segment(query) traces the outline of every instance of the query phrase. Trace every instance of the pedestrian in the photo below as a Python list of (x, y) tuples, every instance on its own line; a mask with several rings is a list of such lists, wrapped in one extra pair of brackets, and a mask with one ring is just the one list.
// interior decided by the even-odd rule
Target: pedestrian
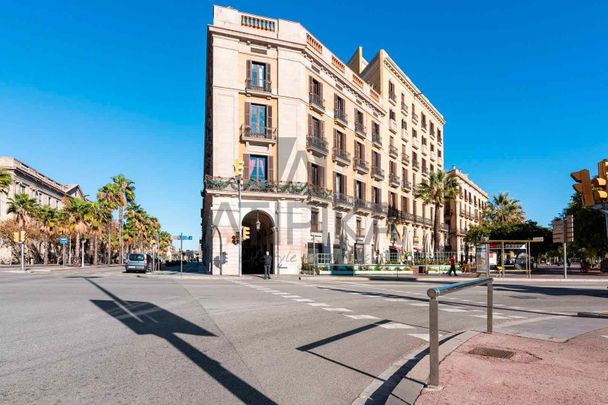
[(454, 255), (452, 255), (449, 260), (450, 265), (450, 269), (448, 275), (451, 276), (453, 271), (455, 277), (456, 275), (457, 277), (456, 271), (455, 260), (456, 260)]
[(265, 270), (264, 279), (271, 279), (270, 275), (270, 271), (272, 264), (272, 257), (267, 250), (266, 253), (264, 257), (264, 268)]

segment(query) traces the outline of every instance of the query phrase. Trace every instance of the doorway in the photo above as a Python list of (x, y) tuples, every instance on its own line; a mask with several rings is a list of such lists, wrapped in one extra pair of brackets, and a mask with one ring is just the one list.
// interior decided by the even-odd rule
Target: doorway
[(250, 238), (243, 241), (242, 250), (242, 274), (264, 274), (264, 256), (267, 251), (274, 257), (274, 224), (272, 218), (266, 213), (260, 210), (254, 210), (246, 215), (243, 219), (242, 225), (250, 228)]

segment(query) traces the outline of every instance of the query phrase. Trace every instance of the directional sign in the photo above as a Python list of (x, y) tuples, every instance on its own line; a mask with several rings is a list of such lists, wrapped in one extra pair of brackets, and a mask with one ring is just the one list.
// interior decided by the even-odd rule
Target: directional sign
[(68, 242), (68, 238), (66, 237), (60, 237), (59, 240), (60, 244), (63, 245), (67, 244)]
[(553, 243), (565, 243), (564, 233), (565, 229), (565, 221), (561, 220), (555, 220), (553, 223)]
[(568, 215), (566, 216), (565, 225), (565, 230), (566, 242), (573, 242), (574, 240), (574, 222), (573, 215)]
[(192, 240), (192, 236), (182, 235), (174, 235), (172, 238), (172, 240)]

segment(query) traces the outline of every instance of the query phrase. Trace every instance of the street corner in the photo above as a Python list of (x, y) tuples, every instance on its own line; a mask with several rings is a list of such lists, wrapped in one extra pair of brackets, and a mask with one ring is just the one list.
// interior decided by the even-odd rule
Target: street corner
[(566, 342), (558, 342), (507, 335), (498, 333), (490, 334), (483, 333), (473, 337), (446, 357), (440, 366), (441, 390), (423, 390), (415, 404), (489, 403), (500, 404), (578, 403), (603, 403), (608, 395), (608, 388), (605, 383), (608, 379), (608, 370), (605, 366), (608, 359), (608, 328), (602, 328), (576, 337)]

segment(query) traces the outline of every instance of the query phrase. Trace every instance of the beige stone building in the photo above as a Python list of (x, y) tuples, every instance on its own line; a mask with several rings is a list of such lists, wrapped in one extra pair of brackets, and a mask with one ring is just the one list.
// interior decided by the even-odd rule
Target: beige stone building
[[(274, 272), (295, 274), (299, 271), (303, 260), (313, 254), (320, 261), (331, 263), (370, 263), (386, 260), (402, 252), (430, 249), (434, 214), (444, 217), (414, 197), (413, 190), (431, 171), (443, 170), (443, 117), (383, 49), (368, 62), (359, 47), (347, 63), (343, 62), (299, 23), (257, 16), (229, 8), (214, 6), (214, 23), (208, 27), (204, 185), (202, 219), (202, 257), (215, 273), (238, 274), (238, 246), (232, 242), (238, 231), (239, 217), (243, 226), (250, 227), (251, 237), (243, 242), (243, 273), (262, 271), (260, 256), (268, 250), (274, 258)], [(240, 215), (233, 166), (238, 158), (245, 162)], [(447, 242), (447, 229), (444, 225), (442, 233)]]
[(486, 192), (469, 178), (469, 176), (453, 166), (447, 175), (457, 178), (460, 186), (460, 196), (445, 206), (445, 214), (446, 222), (449, 227), (449, 241), (448, 250), (455, 252), (459, 261), (474, 261), (475, 247), (464, 242), (464, 237), (466, 233), (472, 225), (477, 225), (482, 221), (483, 215), (488, 203), (488, 196)]
[[(75, 184), (63, 185), (39, 172), (26, 164), (12, 157), (0, 157), (0, 168), (7, 170), (10, 174), (12, 178), (12, 183), (9, 188), (8, 193), (0, 193), (0, 221), (10, 218), (13, 215), (7, 213), (9, 201), (17, 194), (25, 194), (34, 199), (41, 205), (45, 205), (54, 208), (61, 208), (63, 205), (63, 198), (67, 196), (84, 199), (84, 194), (79, 185)], [(0, 244), (0, 262), (5, 262), (10, 259), (10, 250)]]

